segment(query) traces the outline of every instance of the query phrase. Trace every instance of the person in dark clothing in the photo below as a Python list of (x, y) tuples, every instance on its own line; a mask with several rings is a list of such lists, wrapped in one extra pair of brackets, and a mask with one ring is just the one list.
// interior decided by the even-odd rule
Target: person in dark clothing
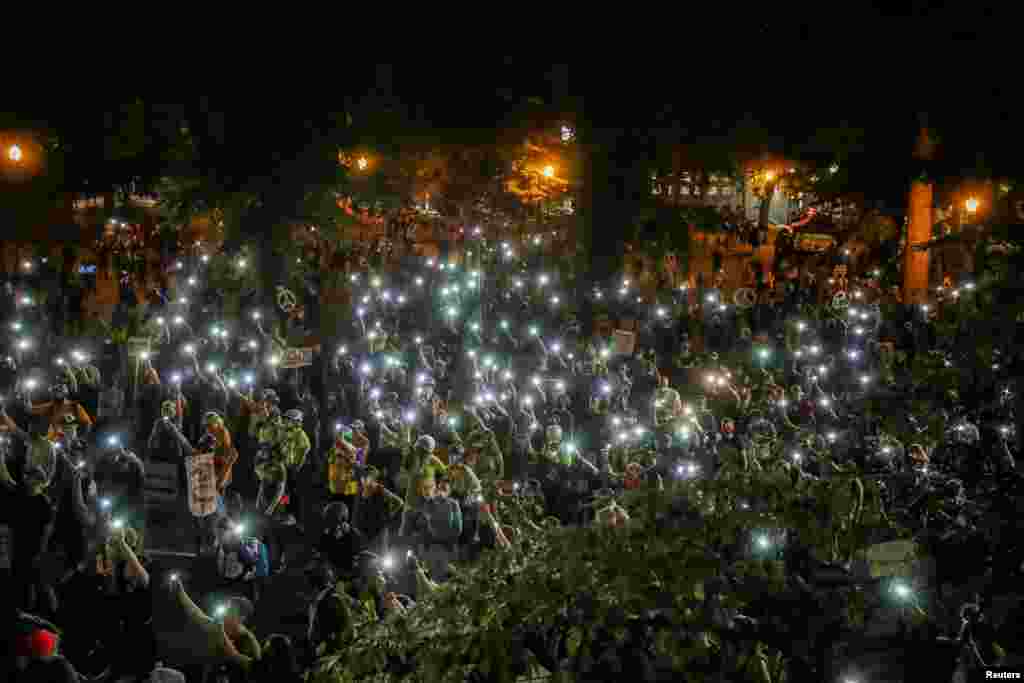
[(101, 496), (109, 500), (115, 517), (136, 530), (140, 538), (139, 548), (143, 547), (146, 517), (145, 502), (145, 468), (141, 460), (136, 455), (119, 444), (114, 443), (103, 458), (96, 464), (96, 479)]
[(363, 534), (349, 523), (349, 508), (343, 503), (329, 503), (323, 510), (324, 527), (316, 547), (317, 554), (330, 563), (339, 576), (349, 576), (353, 571), (356, 556), (366, 548)]
[(11, 521), (14, 549), (11, 566), (16, 595), (22, 608), (49, 618), (53, 617), (57, 611), (56, 597), (52, 587), (43, 581), (39, 571), (40, 565), (54, 527), (55, 515), (53, 505), (46, 495), (47, 475), (42, 467), (31, 464), (25, 467), (20, 488), (8, 492), (6, 501), (0, 501), (0, 507), (6, 507), (14, 512)]

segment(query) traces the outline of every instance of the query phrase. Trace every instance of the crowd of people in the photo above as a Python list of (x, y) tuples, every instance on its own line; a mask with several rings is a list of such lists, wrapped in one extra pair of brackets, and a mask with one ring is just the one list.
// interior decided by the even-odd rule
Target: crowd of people
[[(736, 306), (730, 292), (704, 286), (644, 293), (624, 278), (600, 283), (565, 277), (537, 251), (518, 257), (512, 244), (475, 240), (456, 263), (420, 256), (394, 267), (350, 273), (351, 328), (309, 331), (321, 339), (315, 356), (292, 364), (286, 330), (266, 331), (275, 315), (255, 309), (238, 321), (173, 295), (146, 311), (152, 344), (129, 352), (102, 339), (68, 338), (48, 332), (47, 312), (33, 305), (31, 278), (8, 287), (7, 354), (0, 375), (0, 572), (5, 577), (6, 680), (185, 680), (160, 654), (152, 604), (157, 592), (176, 602), (198, 636), (201, 665), (184, 667), (190, 680), (295, 681), (349, 645), (362, 627), (405, 618), (444, 586), (454, 565), (472, 564), (484, 553), (515, 553), (525, 531), (548, 519), (564, 527), (631, 524), (620, 493), (714, 477), (731, 460), (755, 461), (783, 449), (794, 477), (828, 478), (827, 453), (886, 477), (890, 499), (925, 499), (934, 491), (945, 492), (926, 525), (963, 524), (965, 495), (1014, 478), (1017, 453), (1012, 380), (1019, 363), (1011, 348), (998, 349), (990, 380), (972, 387), (970, 396), (943, 395), (942, 438), (928, 441), (928, 415), (907, 414), (905, 423), (921, 440), (901, 442), (881, 416), (866, 409), (870, 397), (911, 393), (915, 356), (955, 364), (958, 339), (937, 338), (935, 324), (943, 307), (971, 306), (973, 284), (966, 280), (923, 307), (885, 306), (878, 281), (869, 273), (852, 273), (839, 298), (811, 305), (798, 280), (778, 285), (783, 294)], [(173, 508), (192, 519), (189, 553), (212, 559), (234, 596), (205, 611), (190, 590), (187, 572), (152, 576), (162, 508)], [(246, 624), (298, 557), (315, 592), (303, 636), (255, 635)], [(195, 258), (177, 276), (202, 302), (204, 260)], [(505, 501), (528, 498), (538, 504), (534, 520), (508, 518)], [(583, 311), (602, 313), (614, 322), (584, 336)]]

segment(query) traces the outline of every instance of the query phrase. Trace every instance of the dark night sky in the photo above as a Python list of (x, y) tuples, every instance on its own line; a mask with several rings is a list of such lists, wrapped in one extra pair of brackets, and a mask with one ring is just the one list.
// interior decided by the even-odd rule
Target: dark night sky
[[(1016, 92), (1014, 23), (990, 4), (886, 3), (856, 5), (795, 2), (727, 9), (720, 20), (692, 18), (679, 24), (678, 40), (633, 34), (624, 29), (618, 39), (596, 35), (574, 45), (567, 59), (533, 48), (525, 58), (465, 52), (452, 59), (398, 63), (389, 68), (370, 65), (362, 71), (349, 64), (340, 86), (327, 95), (312, 94), (272, 103), (273, 94), (262, 90), (243, 99), (230, 95), (217, 96), (221, 106), (258, 114), (236, 118), (256, 127), (285, 126), (309, 114), (343, 106), (339, 91), (384, 93), (428, 129), (487, 131), (517, 118), (523, 97), (536, 96), (570, 110), (599, 127), (642, 130), (674, 128), (701, 135), (720, 134), (741, 119), (754, 119), (788, 143), (804, 143), (813, 129), (845, 123), (867, 129), (866, 152), (880, 163), (903, 156), (913, 137), (917, 113), (925, 110), (944, 135), (944, 154), (955, 167), (971, 162), (981, 149), (991, 165), (1012, 169), (1022, 157), (1021, 142), (1012, 124)], [(79, 99), (49, 102), (29, 97), (32, 110), (23, 117), (74, 129), (85, 158), (94, 156), (89, 140), (102, 125), (102, 111), (110, 102), (100, 93), (92, 104)]]

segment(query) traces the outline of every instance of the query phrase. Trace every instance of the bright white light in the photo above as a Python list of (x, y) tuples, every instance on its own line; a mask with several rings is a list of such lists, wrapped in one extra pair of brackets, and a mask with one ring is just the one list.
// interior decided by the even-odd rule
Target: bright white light
[(770, 540), (766, 535), (762, 535), (757, 538), (757, 543), (758, 547), (762, 549), (766, 549), (770, 548), (771, 544)]
[(895, 595), (899, 598), (903, 600), (909, 599), (912, 595), (912, 591), (910, 587), (903, 583), (895, 583), (892, 589)]
[(803, 322), (798, 322), (797, 327), (798, 331), (804, 331), (806, 328), (806, 324)]

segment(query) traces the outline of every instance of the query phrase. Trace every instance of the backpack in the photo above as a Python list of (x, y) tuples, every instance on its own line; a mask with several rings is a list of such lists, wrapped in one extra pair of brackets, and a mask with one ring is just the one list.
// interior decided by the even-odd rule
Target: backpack
[(242, 539), (237, 551), (225, 551), (222, 547), (218, 553), (218, 574), (223, 578), (231, 580), (250, 580), (254, 578), (264, 578), (268, 576), (270, 567), (269, 556), (266, 546), (258, 539), (250, 537)]
[(266, 544), (262, 543), (259, 539), (250, 537), (243, 539), (238, 552), (239, 558), (243, 565), (253, 570), (255, 578), (264, 578), (269, 576), (270, 572), (270, 568), (269, 555)]

